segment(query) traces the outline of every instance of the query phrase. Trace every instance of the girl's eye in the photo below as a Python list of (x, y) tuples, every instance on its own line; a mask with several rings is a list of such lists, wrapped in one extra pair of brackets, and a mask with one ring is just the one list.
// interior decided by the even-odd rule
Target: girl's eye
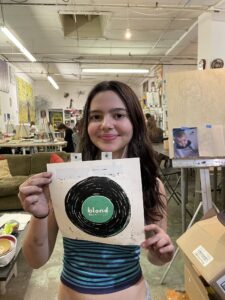
[(95, 114), (89, 116), (89, 121), (97, 121), (101, 120), (101, 115)]
[(114, 116), (114, 119), (118, 120), (126, 117), (127, 115), (124, 113), (118, 113), (114, 114), (113, 118)]

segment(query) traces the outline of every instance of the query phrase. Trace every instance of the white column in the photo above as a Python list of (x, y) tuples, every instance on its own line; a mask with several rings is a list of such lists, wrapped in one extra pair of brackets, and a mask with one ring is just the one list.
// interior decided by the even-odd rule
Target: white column
[(203, 13), (199, 18), (198, 21), (198, 63), (202, 59), (206, 59), (206, 69), (210, 69), (211, 62), (215, 59), (219, 58), (223, 60), (225, 65), (225, 16), (224, 12), (216, 12), (218, 13), (212, 12)]

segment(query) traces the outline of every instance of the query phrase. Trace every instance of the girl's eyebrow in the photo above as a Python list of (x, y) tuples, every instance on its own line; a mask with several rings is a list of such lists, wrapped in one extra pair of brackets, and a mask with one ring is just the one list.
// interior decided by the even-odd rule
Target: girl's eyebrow
[[(110, 110), (109, 111), (109, 112), (113, 112), (122, 111), (127, 112), (127, 109), (123, 108), (114, 108)], [(100, 110), (91, 110), (90, 109), (89, 114), (96, 113), (102, 113), (102, 111)]]

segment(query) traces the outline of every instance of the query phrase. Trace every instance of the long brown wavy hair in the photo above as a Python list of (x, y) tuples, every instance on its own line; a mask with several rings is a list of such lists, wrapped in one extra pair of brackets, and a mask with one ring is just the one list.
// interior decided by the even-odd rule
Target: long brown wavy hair
[(127, 158), (139, 157), (140, 159), (142, 182), (142, 186), (144, 202), (144, 211), (146, 223), (158, 221), (162, 218), (166, 208), (159, 190), (159, 183), (157, 179), (158, 175), (158, 167), (152, 146), (147, 134), (147, 130), (144, 115), (139, 101), (133, 90), (127, 84), (117, 81), (104, 81), (99, 83), (90, 91), (84, 108), (83, 121), (83, 125), (80, 144), (80, 150), (83, 160), (94, 160), (99, 158), (99, 149), (92, 143), (88, 134), (89, 113), (91, 102), (98, 93), (106, 91), (112, 91), (117, 94), (124, 104), (128, 112), (129, 118), (133, 126), (133, 136), (128, 146), (127, 153)]

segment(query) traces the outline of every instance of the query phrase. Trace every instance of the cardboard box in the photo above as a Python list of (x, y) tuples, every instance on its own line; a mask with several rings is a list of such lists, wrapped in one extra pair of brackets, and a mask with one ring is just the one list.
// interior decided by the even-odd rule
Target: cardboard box
[(196, 223), (189, 229), (177, 240), (177, 244), (194, 267), (199, 275), (203, 277), (208, 284), (212, 286), (218, 295), (218, 299), (225, 299), (225, 227), (218, 220), (216, 216), (208, 219), (202, 220)]
[(187, 257), (184, 256), (184, 285), (186, 293), (187, 293), (190, 300), (207, 300), (211, 299), (211, 298), (208, 292), (209, 286), (205, 281), (203, 281), (201, 276), (194, 267)]

